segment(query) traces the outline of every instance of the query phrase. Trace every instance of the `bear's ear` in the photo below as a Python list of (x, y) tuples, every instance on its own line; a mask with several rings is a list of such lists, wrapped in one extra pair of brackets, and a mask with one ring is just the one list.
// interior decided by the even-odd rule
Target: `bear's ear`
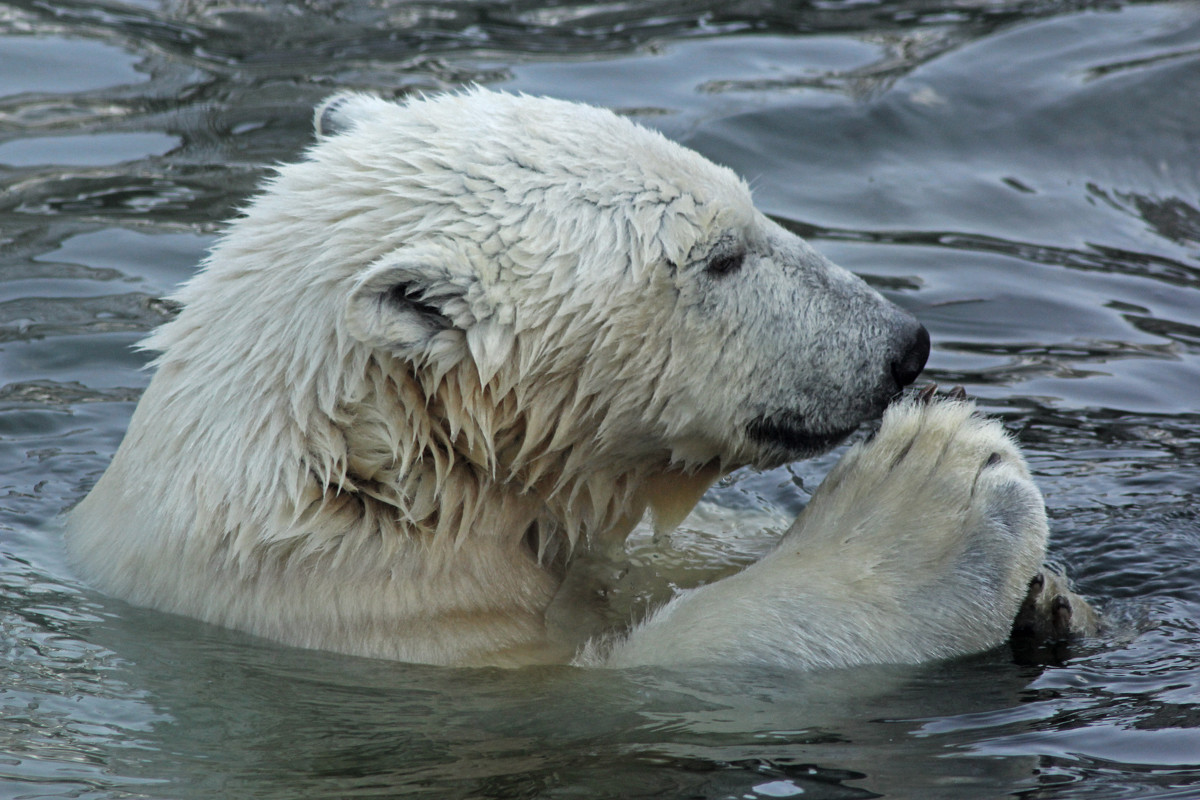
[(346, 305), (348, 331), (357, 339), (371, 346), (387, 350), (399, 357), (421, 365), (432, 365), (440, 372), (444, 372), (469, 355), (478, 368), (481, 383), (486, 384), (510, 355), (514, 341), (513, 326), (500, 322), (484, 296), (479, 280), (470, 270), (452, 270), (453, 256), (439, 247), (408, 246), (380, 258), (367, 269), (352, 289)]
[(340, 92), (329, 97), (316, 106), (313, 116), (313, 128), (317, 139), (322, 140), (341, 133), (353, 127), (358, 118), (369, 112), (369, 108), (385, 102), (380, 97), (358, 92)]

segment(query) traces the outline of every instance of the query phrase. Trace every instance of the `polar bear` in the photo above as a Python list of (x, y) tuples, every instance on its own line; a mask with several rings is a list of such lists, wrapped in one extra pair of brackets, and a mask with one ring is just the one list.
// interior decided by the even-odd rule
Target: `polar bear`
[(572, 565), (580, 553), (617, 547), (648, 507), (662, 527), (677, 522), (716, 479), (743, 465), (767, 468), (824, 451), (883, 410), (921, 372), (929, 351), (929, 335), (917, 321), (755, 209), (747, 185), (727, 169), (603, 109), (474, 89), (397, 103), (361, 94), (340, 95), (317, 111), (317, 143), (301, 162), (282, 167), (217, 244), (203, 269), (176, 297), (183, 310), (144, 344), (162, 355), (109, 469), (68, 518), (67, 549), (85, 580), (132, 603), (199, 618), (298, 646), (431, 664), (678, 664), (709, 660), (811, 667), (946, 657), (1002, 642), (1044, 555), (1046, 527), (1041, 499), (1011, 440), (960, 400), (894, 405), (875, 440), (850, 452), (774, 552), (737, 575), (682, 593), (628, 631), (584, 624), (595, 598), (563, 594)]

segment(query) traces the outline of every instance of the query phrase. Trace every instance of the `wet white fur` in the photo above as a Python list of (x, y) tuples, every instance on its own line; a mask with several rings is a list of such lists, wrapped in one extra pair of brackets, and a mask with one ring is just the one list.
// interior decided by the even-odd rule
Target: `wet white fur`
[[(67, 547), (82, 576), (115, 596), (302, 646), (444, 665), (569, 660), (595, 631), (577, 623), (586, 600), (557, 597), (575, 553), (618, 545), (648, 504), (673, 520), (719, 475), (742, 464), (767, 466), (811, 454), (748, 436), (753, 419), (786, 412), (817, 434), (842, 431), (877, 412), (904, 316), (861, 282), (755, 211), (747, 187), (728, 170), (606, 111), (562, 102), (475, 90), (399, 104), (353, 94), (320, 111), (319, 142), (300, 163), (283, 166), (217, 245), (204, 268), (177, 296), (184, 311), (147, 341), (157, 368), (113, 463), (68, 521)], [(1009, 535), (940, 505), (956, 499), (978, 453), (932, 448), (905, 483), (874, 462), (878, 444), (853, 454), (776, 553), (740, 575), (680, 597), (610, 656), (614, 663), (670, 662), (708, 657), (814, 665), (940, 656), (994, 644), (1016, 585), (1033, 571), (1041, 522)], [(965, 431), (1000, 448), (994, 429), (949, 406), (942, 412), (903, 412), (947, 440)], [(740, 272), (714, 277), (704, 267), (730, 248), (747, 254)], [(955, 557), (971, 547), (996, 556), (978, 576)], [(1020, 513), (1034, 517), (1034, 489), (1014, 477)]]

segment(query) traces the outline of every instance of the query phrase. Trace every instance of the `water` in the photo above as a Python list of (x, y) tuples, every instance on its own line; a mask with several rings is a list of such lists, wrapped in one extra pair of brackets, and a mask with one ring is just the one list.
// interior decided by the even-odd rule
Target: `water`
[[(475, 798), (1200, 797), (1200, 210), (1200, 9), (1194, 3), (1048, 2), (886, 2), (369, 3), (0, 1), (0, 672), (0, 798), (420, 797)], [(921, 317), (935, 338), (929, 377), (963, 385), (1020, 435), (1052, 512), (1055, 558), (1110, 615), (1112, 631), (1045, 668), (1015, 665), (1006, 649), (950, 663), (815, 675), (709, 670), (690, 673), (440, 670), (296, 651), (105, 599), (77, 583), (64, 566), (53, 518), (84, 494), (114, 452), (147, 374), (133, 344), (170, 312), (156, 300), (189, 276), (216, 231), (274, 162), (294, 158), (309, 142), (310, 106), (340, 86), (400, 94), (473, 82), (616, 107), (750, 178), (760, 206)], [(709, 496), (748, 521), (729, 546), (690, 529), (674, 543), (736, 554), (800, 509), (837, 454), (766, 474), (745, 474)]]

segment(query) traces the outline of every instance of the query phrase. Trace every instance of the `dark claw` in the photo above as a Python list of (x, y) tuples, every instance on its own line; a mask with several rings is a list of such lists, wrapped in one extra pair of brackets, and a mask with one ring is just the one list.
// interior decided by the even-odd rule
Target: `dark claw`
[(948, 393), (948, 399), (959, 401), (965, 401), (968, 397), (965, 388), (961, 386), (954, 386)]
[(1052, 622), (1055, 634), (1061, 638), (1066, 636), (1070, 631), (1070, 627), (1072, 615), (1072, 608), (1068, 599), (1061, 595), (1057, 595), (1054, 599), (1051, 607), (1053, 620)]
[(937, 388), (937, 384), (932, 384), (932, 383), (919, 391), (917, 395), (917, 401), (922, 404), (928, 405), (932, 400), (936, 394)]
[(1029, 592), (1031, 595), (1039, 593), (1045, 584), (1045, 579), (1043, 574), (1039, 572), (1029, 581)]

